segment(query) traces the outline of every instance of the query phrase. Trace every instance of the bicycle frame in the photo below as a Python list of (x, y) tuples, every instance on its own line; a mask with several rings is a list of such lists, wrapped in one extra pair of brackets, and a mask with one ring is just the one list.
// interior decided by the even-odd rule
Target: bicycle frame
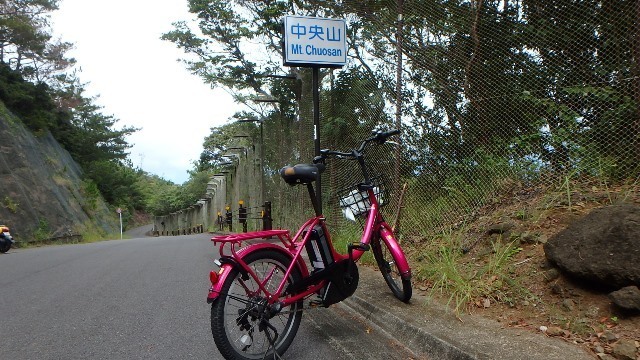
[[(305, 250), (304, 246), (311, 237), (311, 230), (303, 236), (303, 232), (319, 224), (326, 230), (322, 216), (317, 216), (306, 221), (291, 240), (288, 230), (272, 230), (251, 232), (247, 233), (212, 237), (214, 245), (220, 241), (221, 268), (217, 275), (210, 274), (211, 286), (207, 300), (210, 304), (219, 297), (222, 285), (231, 271), (235, 267), (240, 271), (254, 279), (270, 304), (277, 302), (284, 291), (284, 282), (280, 283), (276, 291), (272, 293), (267, 290), (264, 285), (268, 279), (259, 279), (256, 275), (243, 260), (248, 255), (258, 250), (271, 249), (281, 252), (292, 260), (283, 278), (288, 278), (295, 267), (299, 269), (304, 279), (310, 275), (301, 253)], [(327, 283), (323, 280), (301, 293), (287, 299), (287, 304), (295, 302), (318, 291)], [(255, 243), (236, 251), (236, 246), (245, 240), (258, 239), (266, 239), (276, 236), (281, 242), (282, 246), (266, 242)], [(225, 253), (225, 245), (229, 245), (230, 256)]]
[[(368, 195), (371, 202), (371, 206), (365, 223), (362, 237), (359, 243), (369, 245), (375, 233), (379, 233), (382, 241), (386, 243), (393, 254), (395, 258), (402, 260), (397, 264), (402, 278), (410, 278), (411, 274), (411, 271), (405, 255), (402, 249), (398, 243), (391, 228), (382, 217), (379, 211), (379, 205), (373, 189), (367, 189)], [(357, 262), (364, 253), (364, 251), (358, 250), (354, 251), (353, 259)]]
[[(206, 301), (212, 303), (220, 297), (222, 285), (233, 268), (237, 268), (242, 273), (253, 278), (269, 304), (280, 302), (283, 307), (290, 305), (318, 292), (326, 285), (328, 280), (321, 278), (310, 283), (306, 289), (282, 300), (280, 299), (283, 294), (286, 280), (296, 266), (302, 275), (303, 280), (311, 276), (302, 255), (306, 244), (311, 238), (311, 231), (315, 226), (320, 225), (324, 232), (334, 259), (341, 260), (347, 259), (350, 255), (344, 255), (336, 252), (327, 229), (324, 216), (320, 215), (309, 219), (300, 228), (291, 240), (288, 230), (272, 230), (217, 236), (211, 239), (215, 245), (220, 241), (220, 249), (219, 272), (210, 272), (211, 287)], [(379, 204), (372, 188), (367, 190), (371, 204), (359, 244), (369, 245), (374, 235), (379, 233), (381, 240), (385, 242), (396, 259), (401, 259), (397, 265), (404, 280), (411, 277), (411, 271), (405, 256), (395, 237), (391, 228), (384, 220), (379, 211)], [(271, 249), (283, 253), (292, 260), (275, 292), (269, 292), (264, 285), (269, 281), (271, 275), (261, 280), (243, 260), (250, 254), (263, 249)], [(254, 243), (236, 251), (236, 247), (246, 240), (259, 239), (266, 239), (277, 236), (282, 245), (265, 242)], [(351, 255), (354, 262), (358, 261), (365, 252), (361, 250), (354, 250)], [(229, 247), (230, 255), (225, 253), (225, 244)]]

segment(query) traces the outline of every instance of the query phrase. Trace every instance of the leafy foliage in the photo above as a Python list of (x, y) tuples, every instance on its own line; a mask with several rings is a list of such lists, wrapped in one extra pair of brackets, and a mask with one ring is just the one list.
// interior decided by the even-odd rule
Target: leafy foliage
[(181, 185), (174, 184), (155, 175), (143, 174), (138, 179), (137, 186), (145, 202), (142, 207), (148, 212), (154, 215), (165, 215), (188, 207), (193, 204), (204, 195), (204, 191), (210, 178), (210, 172), (202, 171), (204, 172), (193, 172), (187, 182)]
[(73, 45), (59, 40), (53, 40), (49, 26), (49, 13), (58, 9), (58, 0), (5, 0), (0, 3), (0, 52), (0, 63), (9, 65), (12, 69), (18, 71), (24, 78), (37, 83), (46, 82), (51, 85), (57, 82), (55, 74), (66, 69), (75, 63), (75, 59), (68, 58), (64, 55)]
[(226, 152), (226, 148), (231, 146), (233, 144), (235, 134), (240, 134), (240, 124), (228, 124), (212, 128), (210, 134), (204, 139), (203, 146), (203, 152), (201, 153), (199, 161), (195, 165), (196, 172), (209, 171), (215, 170), (221, 168), (223, 164), (229, 161), (224, 155)]
[(42, 83), (35, 85), (23, 79), (20, 73), (12, 70), (5, 64), (0, 64), (0, 98), (10, 110), (20, 117), (27, 127), (34, 131), (46, 130), (49, 126), (55, 124), (58, 116), (62, 116), (55, 107), (51, 98), (48, 85)]
[[(287, 70), (296, 79), (271, 79), (268, 74), (282, 74), (280, 18), (288, 14), (341, 18), (347, 21), (348, 62), (340, 71), (320, 69), (322, 147), (347, 148), (374, 129), (400, 127), (403, 131), (401, 149), (376, 156), (381, 168), (394, 175), (396, 183), (409, 183), (412, 189), (406, 217), (418, 232), (429, 231), (433, 223), (427, 209), (447, 208), (446, 215), (436, 215), (441, 224), (459, 211), (470, 212), (489, 201), (501, 182), (531, 183), (568, 174), (601, 176), (621, 180), (637, 174), (640, 154), (639, 120), (640, 115), (640, 67), (637, 60), (640, 49), (634, 1), (624, 0), (609, 2), (585, 0), (468, 1), (300, 1), (262, 2), (206, 0), (189, 0), (189, 10), (199, 18), (195, 23), (180, 22), (163, 37), (189, 54), (185, 62), (191, 71), (213, 86), (223, 86), (251, 109), (250, 114), (261, 120), (264, 133), (267, 194), (282, 211), (296, 216), (301, 209), (274, 180), (278, 168), (287, 163), (308, 162), (313, 156), (308, 134), (312, 134), (311, 82), (310, 69), (291, 67)], [(215, 164), (233, 129), (221, 127), (210, 136), (200, 164)], [(279, 100), (276, 106), (260, 106), (249, 101), (252, 93), (269, 93)], [(329, 168), (329, 186), (336, 186), (336, 172)]]
[(93, 190), (97, 188), (107, 201), (115, 206), (124, 206), (130, 208), (140, 207), (142, 202), (135, 186), (137, 174), (127, 161), (127, 150), (130, 146), (124, 138), (136, 131), (133, 127), (116, 128), (117, 121), (114, 117), (102, 114), (99, 106), (95, 105), (94, 98), (84, 97), (84, 87), (73, 73), (63, 73), (74, 61), (65, 57), (65, 52), (72, 46), (68, 43), (52, 42), (48, 22), (48, 13), (58, 8), (55, 0), (10, 0), (0, 3), (0, 96), (0, 100), (31, 130), (36, 133), (49, 131), (70, 153), (86, 172), (85, 189), (89, 195), (90, 207), (95, 207), (95, 194)]
[(70, 121), (72, 130), (64, 134), (60, 140), (72, 154), (76, 160), (83, 164), (88, 164), (94, 162), (107, 161), (114, 160), (122, 163), (126, 158), (128, 154), (126, 150), (131, 146), (126, 142), (125, 137), (138, 130), (132, 127), (124, 127), (116, 131), (115, 126), (118, 120), (110, 116), (104, 115), (100, 112), (101, 108), (94, 104), (92, 99), (80, 98), (80, 104), (72, 110), (73, 116)]
[(134, 208), (141, 208), (141, 201), (139, 192), (137, 192), (134, 186), (137, 179), (136, 171), (129, 166), (122, 165), (116, 161), (101, 160), (103, 161), (91, 161), (86, 167), (87, 176), (95, 181), (100, 192), (108, 203), (118, 206), (128, 206)]

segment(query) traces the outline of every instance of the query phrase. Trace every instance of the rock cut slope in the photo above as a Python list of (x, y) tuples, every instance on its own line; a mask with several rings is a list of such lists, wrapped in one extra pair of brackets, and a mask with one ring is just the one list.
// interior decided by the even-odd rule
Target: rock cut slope
[(119, 232), (116, 214), (111, 212), (103, 199), (99, 198), (88, 201), (83, 192), (82, 170), (69, 154), (53, 137), (48, 131), (36, 136), (0, 102), (0, 222), (9, 225), (17, 241), (26, 242), (81, 234), (87, 232), (102, 234)]

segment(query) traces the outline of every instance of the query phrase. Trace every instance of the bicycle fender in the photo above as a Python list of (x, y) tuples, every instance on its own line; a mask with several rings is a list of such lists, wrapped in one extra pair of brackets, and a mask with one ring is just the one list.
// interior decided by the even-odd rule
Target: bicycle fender
[[(267, 249), (276, 251), (281, 253), (290, 259), (293, 259), (293, 254), (284, 247), (269, 243), (257, 243), (246, 247), (237, 252), (243, 260), (250, 254), (262, 250)], [(302, 257), (298, 257), (297, 266), (301, 273), (302, 277), (308, 277), (309, 273), (308, 269)]]
[[(236, 260), (228, 256), (226, 256), (219, 259), (222, 264), (220, 269), (218, 272), (218, 281), (210, 287), (207, 299), (207, 303), (212, 303), (220, 297), (222, 286), (233, 269), (236, 269), (245, 276), (248, 276), (247, 272)], [(241, 259), (245, 259), (248, 255), (260, 250), (267, 249), (274, 250), (283, 254), (290, 259), (293, 259), (293, 255), (283, 247), (268, 243), (259, 243), (250, 245), (241, 249), (237, 254)], [(297, 266), (304, 278), (309, 275), (306, 265), (301, 257), (297, 260)]]
[(383, 241), (385, 242), (392, 253), (393, 257), (396, 261), (402, 279), (407, 280), (411, 279), (411, 270), (405, 255), (402, 249), (398, 243), (396, 239), (391, 230), (384, 227), (380, 229), (380, 234)]

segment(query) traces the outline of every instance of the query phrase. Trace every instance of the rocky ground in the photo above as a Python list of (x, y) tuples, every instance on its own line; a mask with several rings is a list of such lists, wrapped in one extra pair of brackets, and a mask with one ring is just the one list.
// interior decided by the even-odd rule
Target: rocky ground
[[(640, 314), (636, 312), (626, 312), (615, 306), (607, 295), (610, 291), (573, 280), (554, 267), (546, 258), (543, 245), (553, 236), (573, 222), (596, 208), (609, 205), (623, 203), (640, 204), (639, 184), (611, 186), (605, 184), (584, 182), (559, 190), (550, 187), (546, 189), (529, 189), (518, 186), (477, 213), (473, 222), (459, 231), (463, 231), (470, 251), (463, 259), (469, 262), (479, 261), (491, 248), (489, 244), (498, 237), (519, 241), (518, 251), (511, 260), (510, 276), (515, 282), (515, 290), (510, 290), (513, 296), (505, 297), (488, 296), (472, 299), (466, 307), (466, 311), (497, 320), (505, 327), (522, 328), (560, 338), (589, 348), (600, 359), (623, 359), (640, 360)], [(431, 284), (424, 281), (415, 285), (418, 289), (431, 292)], [(442, 299), (447, 302), (446, 293)]]

